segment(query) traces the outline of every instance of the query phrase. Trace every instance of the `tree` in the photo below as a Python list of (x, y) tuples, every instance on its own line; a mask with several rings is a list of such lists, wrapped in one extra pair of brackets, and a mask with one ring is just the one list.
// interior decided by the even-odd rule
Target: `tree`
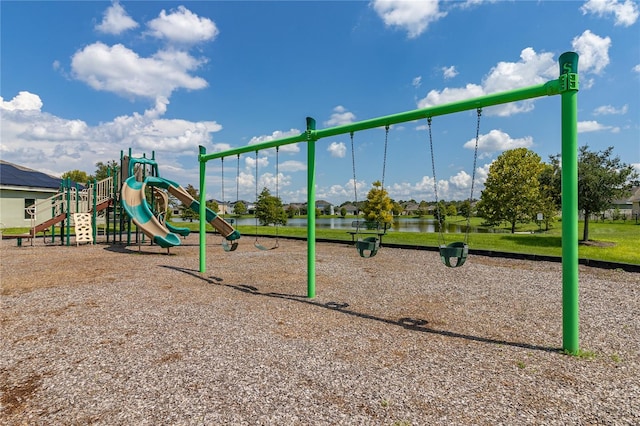
[(392, 202), (388, 195), (387, 191), (383, 189), (380, 181), (375, 181), (372, 188), (367, 195), (367, 199), (364, 204), (363, 209), (364, 216), (367, 221), (376, 222), (382, 224), (390, 224), (394, 221), (391, 212), (393, 206)]
[(394, 216), (398, 216), (401, 215), (404, 210), (402, 206), (399, 202), (393, 201), (392, 202), (392, 213)]
[[(180, 217), (184, 220), (188, 220), (191, 222), (199, 217), (198, 213), (189, 208), (190, 207), (182, 203), (179, 208), (181, 213)], [(185, 187), (186, 192), (194, 199), (197, 200), (199, 197), (197, 189), (190, 184)]]
[(95, 176), (91, 176), (88, 178), (99, 181), (103, 180), (110, 176), (114, 176), (112, 170), (118, 167), (118, 162), (114, 160), (111, 160), (106, 163), (100, 162), (96, 162), (96, 167)]
[(444, 224), (446, 216), (448, 214), (446, 205), (444, 201), (440, 200), (435, 206), (434, 204), (434, 218), (438, 219), (441, 227)]
[(291, 205), (289, 205), (286, 210), (287, 217), (290, 219), (294, 217), (297, 211), (295, 207)]
[(212, 199), (206, 202), (206, 207), (211, 210), (217, 214), (219, 211), (219, 206), (218, 202)]
[(471, 204), (469, 200), (465, 200), (460, 204), (459, 209), (459, 214), (465, 217), (467, 217), (471, 216), (472, 211), (471, 206)]
[(538, 213), (542, 213), (545, 226), (545, 230), (549, 230), (550, 224), (555, 221), (558, 212), (561, 207), (560, 184), (560, 170), (558, 157), (551, 157), (551, 164), (544, 164), (542, 171), (538, 177), (539, 185), (540, 183), (541, 201), (538, 209)]
[(287, 221), (287, 216), (282, 205), (282, 203), (279, 197), (272, 196), (269, 190), (265, 187), (259, 195), (255, 207), (256, 211), (256, 215), (261, 225), (265, 226), (271, 224), (279, 224), (286, 225)]
[(347, 214), (347, 210), (344, 206), (340, 208), (340, 216), (344, 218), (344, 216), (345, 218)]
[(449, 203), (446, 208), (446, 214), (449, 216), (456, 216), (458, 212), (457, 213), (457, 209), (455, 203), (451, 202), (453, 203)]
[(233, 212), (237, 215), (241, 215), (246, 214), (247, 210), (247, 208), (245, 204), (241, 201), (237, 201), (234, 206)]
[(579, 147), (578, 164), (578, 209), (584, 212), (584, 224), (583, 241), (589, 241), (589, 218), (592, 213), (599, 213), (610, 208), (613, 200), (627, 195), (632, 187), (638, 184), (638, 176), (632, 165), (622, 163), (618, 156), (612, 158), (613, 146), (609, 147), (603, 151), (597, 152), (590, 152), (587, 145)]
[(86, 172), (82, 171), (76, 169), (76, 170), (69, 171), (62, 174), (62, 179), (66, 179), (68, 178), (72, 181), (78, 183), (85, 184), (89, 181), (89, 177)]
[(511, 226), (511, 232), (515, 234), (516, 222), (526, 223), (534, 219), (541, 199), (540, 188), (538, 178), (544, 167), (539, 156), (528, 148), (519, 148), (503, 152), (491, 165), (485, 186), (478, 207), (479, 213), (491, 226), (506, 220)]

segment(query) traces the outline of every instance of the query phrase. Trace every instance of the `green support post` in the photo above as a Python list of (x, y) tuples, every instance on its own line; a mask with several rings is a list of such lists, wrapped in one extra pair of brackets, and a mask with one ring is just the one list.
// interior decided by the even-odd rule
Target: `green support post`
[[(91, 209), (91, 222), (93, 226), (91, 228), (91, 236), (93, 239), (93, 244), (95, 244), (98, 237), (98, 213), (96, 210), (98, 207), (98, 179), (93, 179), (93, 202), (90, 207)], [(109, 212), (107, 208), (107, 217)], [(107, 168), (107, 175), (109, 172)]]
[(565, 52), (559, 58), (561, 91), (562, 137), (562, 148), (561, 152), (562, 160), (561, 184), (562, 190), (562, 260), (563, 282), (562, 290), (563, 322), (563, 350), (573, 354), (579, 353), (579, 290), (578, 267), (578, 169), (577, 116), (577, 93), (579, 88), (578, 73), (578, 55), (573, 52)]
[(316, 139), (312, 136), (316, 129), (316, 121), (310, 117), (306, 117), (306, 123), (307, 145), (307, 192), (308, 196), (307, 211), (307, 263), (308, 267), (307, 276), (307, 298), (315, 298), (315, 274), (316, 244), (316, 230), (315, 205), (316, 201), (315, 192), (315, 155)]
[(66, 203), (66, 245), (70, 247), (70, 227), (71, 217), (70, 219), (71, 213), (71, 205), (70, 207), (71, 199), (70, 195), (71, 189), (70, 178), (67, 178), (65, 182), (66, 200), (65, 205)]
[(200, 273), (206, 272), (206, 162), (201, 159), (206, 153), (206, 148), (200, 145), (199, 150), (200, 179), (199, 182), (200, 187), (199, 214), (199, 269)]

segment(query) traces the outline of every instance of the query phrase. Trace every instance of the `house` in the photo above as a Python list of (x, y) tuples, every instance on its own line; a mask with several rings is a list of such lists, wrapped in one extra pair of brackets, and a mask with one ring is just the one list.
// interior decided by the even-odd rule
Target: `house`
[(349, 204), (344, 204), (344, 205), (340, 207), (340, 211), (343, 207), (346, 211), (346, 214), (349, 215), (356, 215), (357, 211), (358, 211), (357, 207), (353, 204), (351, 203), (347, 203)]
[(640, 212), (640, 187), (635, 187), (631, 189), (629, 196), (621, 199), (613, 200), (611, 208), (603, 212), (603, 217), (617, 219), (615, 216), (620, 216), (629, 219), (635, 218)]
[(631, 203), (632, 217), (635, 218), (640, 218), (640, 186), (633, 188), (629, 200)]
[(34, 205), (41, 200), (45, 200), (58, 193), (62, 179), (2, 160), (0, 160), (0, 227), (4, 228), (13, 227), (31, 227), (31, 216), (26, 209)]
[(407, 202), (402, 205), (403, 209), (401, 215), (405, 215), (412, 216), (417, 214), (417, 212), (420, 208), (419, 204), (414, 202)]
[(317, 200), (315, 204), (317, 209), (324, 214), (333, 215), (334, 213), (334, 206), (330, 202), (323, 200)]

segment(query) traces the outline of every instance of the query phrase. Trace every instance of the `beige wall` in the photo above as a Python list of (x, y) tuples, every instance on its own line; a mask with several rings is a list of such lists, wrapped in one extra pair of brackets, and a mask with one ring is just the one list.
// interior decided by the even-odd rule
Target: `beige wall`
[[(24, 190), (16, 189), (6, 189), (2, 188), (0, 191), (0, 223), (3, 228), (18, 227), (31, 227), (31, 221), (25, 218), (24, 208), (26, 199), (44, 200), (54, 195), (58, 192), (53, 189), (44, 189), (40, 190), (34, 189), (28, 189)], [(50, 215), (50, 212), (41, 212), (46, 213)]]

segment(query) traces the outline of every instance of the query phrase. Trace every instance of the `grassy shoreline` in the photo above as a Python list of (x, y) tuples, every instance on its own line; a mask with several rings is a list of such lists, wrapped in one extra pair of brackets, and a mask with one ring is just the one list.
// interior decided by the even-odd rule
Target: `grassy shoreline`
[[(590, 222), (590, 243), (579, 245), (579, 258), (588, 259), (633, 264), (640, 264), (640, 225), (632, 221), (608, 222)], [(519, 226), (516, 234), (506, 233), (469, 233), (469, 246), (473, 249), (488, 250), (504, 252), (554, 256), (561, 256), (561, 225), (556, 223), (549, 231), (538, 232), (538, 224), (527, 224)], [(383, 238), (383, 243), (414, 246), (438, 247), (439, 233), (400, 232), (391, 230)], [(275, 236), (275, 235), (306, 238), (306, 228), (281, 226), (257, 226), (258, 235)], [(331, 229), (317, 228), (315, 238), (340, 241), (351, 241), (351, 235), (343, 229)], [(171, 222), (175, 226), (188, 228), (194, 231), (199, 229), (198, 221), (192, 222)], [(256, 234), (256, 226), (239, 226), (238, 230), (242, 235), (251, 236)], [(28, 228), (10, 228), (3, 231), (5, 235), (19, 234), (28, 232)], [(463, 240), (463, 236), (459, 234), (444, 234), (445, 243)], [(465, 223), (466, 219), (457, 217), (447, 222), (456, 223)], [(471, 226), (481, 226), (481, 219), (473, 217)], [(584, 223), (579, 221), (579, 236), (582, 236)], [(211, 226), (207, 223), (207, 231), (214, 231)], [(349, 221), (355, 218), (344, 218)]]

